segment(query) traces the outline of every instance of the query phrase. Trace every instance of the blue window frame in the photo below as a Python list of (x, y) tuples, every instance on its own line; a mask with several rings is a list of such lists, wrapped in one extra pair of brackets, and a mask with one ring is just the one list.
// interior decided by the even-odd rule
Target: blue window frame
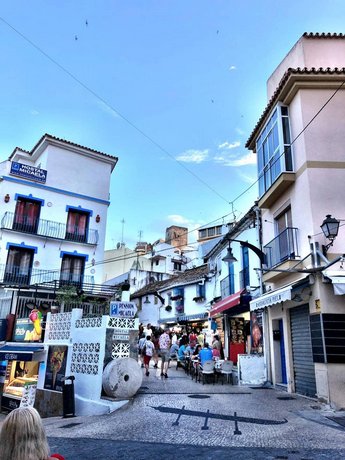
[(274, 110), (268, 121), (258, 137), (256, 143), (256, 150), (258, 157), (259, 192), (260, 198), (268, 190), (283, 172), (293, 171), (290, 130), (289, 123), (288, 107), (284, 106), (278, 105)]

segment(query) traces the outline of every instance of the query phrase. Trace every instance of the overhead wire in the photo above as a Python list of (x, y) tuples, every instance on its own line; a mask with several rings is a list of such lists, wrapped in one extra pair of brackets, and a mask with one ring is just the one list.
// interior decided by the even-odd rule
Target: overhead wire
[[(0, 15), (0, 20), (10, 28), (38, 51), (69, 76), (87, 91), (103, 103), (134, 129), (158, 148), (175, 161), (188, 172), (215, 194), (232, 206), (232, 212), (226, 215), (234, 214), (233, 208), (233, 204), (250, 190), (265, 174), (265, 169), (251, 185), (244, 190), (231, 201), (230, 201), (218, 192), (205, 181), (202, 179), (180, 161), (174, 157), (171, 153), (157, 142), (150, 136), (132, 122), (118, 110), (111, 105), (107, 100), (100, 96), (92, 89), (84, 83), (71, 72), (52, 57), (2, 17)], [(272, 162), (271, 167), (275, 164), (298, 139), (319, 115), (338, 92), (345, 85), (345, 79), (326, 101), (306, 125), (292, 141), (287, 148), (285, 148), (277, 158)], [(226, 217), (224, 216), (211, 222), (212, 223)], [(107, 262), (104, 260), (94, 264), (94, 265)], [(196, 231), (198, 229), (194, 229), (187, 233)]]
[(176, 162), (191, 175), (211, 191), (228, 204), (229, 204), (229, 200), (212, 187), (212, 186), (190, 169), (182, 162), (176, 158), (165, 148), (131, 121), (117, 109), (114, 107), (105, 99), (84, 83), (65, 67), (41, 48), (17, 29), (0, 16), (0, 20), (10, 28), (27, 42), (48, 59), (61, 70), (69, 76), (87, 91), (104, 104), (112, 111), (154, 145), (160, 150)]

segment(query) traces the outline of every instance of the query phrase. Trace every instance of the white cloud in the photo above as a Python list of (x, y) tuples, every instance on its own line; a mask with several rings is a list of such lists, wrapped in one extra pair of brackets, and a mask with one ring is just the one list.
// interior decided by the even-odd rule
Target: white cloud
[(236, 141), (232, 143), (230, 143), (226, 141), (218, 146), (218, 149), (224, 149), (229, 150), (237, 148), (241, 146), (241, 145), (240, 141)]
[(244, 135), (245, 134), (245, 130), (244, 132), (241, 128), (237, 127), (236, 130), (236, 132), (240, 135)]
[(249, 184), (252, 184), (257, 180), (257, 176), (256, 175), (252, 175), (243, 173), (243, 171), (239, 171), (239, 175), (241, 179), (245, 182)]
[(186, 218), (181, 215), (168, 215), (167, 217), (170, 222), (180, 225), (185, 225), (191, 223), (191, 220), (190, 220)]
[(231, 65), (229, 68), (230, 71), (237, 70), (237, 67), (235, 65)]
[(221, 163), (225, 166), (234, 167), (238, 167), (251, 165), (255, 165), (256, 163), (256, 157), (253, 153), (249, 153), (241, 156), (228, 155), (218, 155), (214, 157), (214, 159), (217, 163)]
[(177, 160), (182, 162), (191, 163), (196, 163), (198, 164), (203, 162), (207, 160), (208, 158), (208, 153), (209, 153), (208, 149), (203, 150), (199, 150), (192, 149), (188, 150), (176, 157)]
[(40, 115), (38, 114), (40, 113), (36, 110), (32, 109), (31, 111), (30, 109), (30, 114), (34, 116)]
[(119, 116), (116, 111), (111, 108), (111, 107), (107, 105), (103, 102), (99, 100), (97, 100), (96, 103), (99, 108), (104, 112), (109, 115), (110, 115), (115, 118), (118, 118)]

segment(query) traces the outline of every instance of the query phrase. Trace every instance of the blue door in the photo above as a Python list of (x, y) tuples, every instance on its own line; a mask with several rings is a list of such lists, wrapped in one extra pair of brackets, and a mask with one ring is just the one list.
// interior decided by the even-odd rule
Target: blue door
[(286, 366), (285, 353), (284, 336), (283, 325), (283, 321), (281, 318), (279, 321), (280, 341), (280, 347), (281, 367), (281, 383), (286, 384), (287, 384)]

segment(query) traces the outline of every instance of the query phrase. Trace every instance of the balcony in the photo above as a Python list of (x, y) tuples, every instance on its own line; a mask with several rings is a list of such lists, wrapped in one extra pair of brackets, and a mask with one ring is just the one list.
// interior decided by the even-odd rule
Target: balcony
[(46, 270), (30, 268), (26, 268), (1, 264), (0, 267), (0, 286), (6, 287), (31, 289), (50, 290), (55, 291), (62, 287), (73, 286), (81, 290), (87, 295), (98, 295), (111, 296), (115, 294), (119, 289), (112, 286), (94, 284), (94, 280), (93, 276), (84, 275), (57, 270)]
[[(296, 228), (288, 227), (266, 245), (265, 245), (263, 250), (266, 257), (266, 264), (268, 269), (279, 266), (279, 268), (283, 270), (291, 268), (296, 262), (295, 260), (299, 258), (297, 237), (298, 235), (298, 229)], [(269, 272), (264, 274), (264, 281), (272, 281), (285, 276), (284, 273)]]
[(23, 219), (23, 222), (19, 223), (15, 222), (15, 214), (12, 212), (6, 212), (2, 218), (0, 224), (0, 229), (8, 230), (22, 233), (26, 233), (36, 235), (45, 238), (62, 240), (94, 245), (98, 245), (99, 236), (97, 230), (89, 229), (82, 233), (79, 231), (77, 227), (71, 232), (71, 228), (67, 233), (67, 228), (66, 224), (42, 219)]

